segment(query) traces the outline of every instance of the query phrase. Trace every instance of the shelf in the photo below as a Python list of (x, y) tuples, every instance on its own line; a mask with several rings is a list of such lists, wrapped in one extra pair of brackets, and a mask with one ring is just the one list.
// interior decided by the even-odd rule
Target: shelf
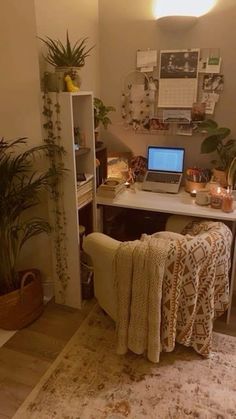
[(86, 205), (90, 204), (93, 200), (92, 196), (91, 198), (86, 200), (78, 205), (77, 209), (80, 210), (86, 206)]
[(75, 150), (75, 155), (77, 156), (81, 156), (86, 154), (90, 152), (90, 148), (86, 147), (82, 147), (77, 150)]

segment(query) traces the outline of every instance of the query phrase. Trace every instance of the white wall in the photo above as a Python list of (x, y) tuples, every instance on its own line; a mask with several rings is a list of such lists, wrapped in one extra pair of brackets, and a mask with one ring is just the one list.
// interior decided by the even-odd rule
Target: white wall
[[(21, 2), (17, 0), (10, 0), (1, 3), (0, 24), (1, 31), (0, 46), (1, 65), (0, 70), (0, 135), (8, 139), (25, 136), (28, 137), (29, 145), (34, 145), (42, 142), (40, 115), (40, 93), (38, 59), (36, 33), (36, 26), (34, 6), (32, 0), (25, 0)], [(18, 266), (22, 268), (36, 267), (41, 269), (45, 277), (51, 276), (51, 259), (49, 243), (49, 239), (44, 235), (37, 237), (26, 245)], [(41, 216), (47, 216), (47, 205), (41, 209)], [(45, 248), (48, 249), (45, 253)]]
[[(70, 39), (72, 43), (82, 38), (88, 37), (87, 43), (88, 47), (95, 45), (95, 49), (91, 50), (90, 55), (86, 60), (85, 65), (81, 70), (82, 83), (81, 88), (83, 90), (93, 91), (95, 94), (99, 94), (99, 45), (98, 22), (98, 0), (35, 0), (35, 4), (37, 27), (37, 35), (43, 38), (48, 36), (54, 39), (59, 39), (64, 43), (66, 39), (66, 31), (68, 30)], [(54, 71), (53, 67), (49, 66), (42, 57), (42, 51), (45, 55), (47, 50), (41, 41), (38, 40), (38, 49), (40, 56), (40, 65), (41, 75), (45, 70)]]
[(15, 0), (10, 0), (1, 4), (0, 23), (1, 32), (0, 43), (1, 64), (0, 69), (0, 90), (1, 94), (0, 107), (1, 135), (7, 138), (18, 136), (27, 136), (33, 144), (41, 141), (41, 132), (39, 108), (39, 74), (36, 35), (36, 27), (34, 10), (34, 6), (31, 0), (25, 0), (22, 2)]
[(215, 8), (208, 14), (202, 17), (196, 25), (188, 31), (172, 33), (160, 28), (154, 18), (152, 8), (155, 0), (137, 0), (129, 2), (125, 0), (114, 1), (106, 0), (99, 0), (100, 9), (101, 75), (101, 94), (106, 104), (112, 105), (117, 108), (116, 115), (111, 115), (114, 123), (104, 135), (110, 148), (121, 150), (129, 149), (135, 153), (145, 155), (147, 145), (151, 143), (178, 145), (186, 147), (186, 165), (200, 164), (205, 165), (213, 156), (200, 155), (200, 147), (201, 139), (197, 136), (188, 137), (172, 135), (168, 136), (135, 134), (130, 130), (124, 130), (121, 123), (120, 108), (122, 85), (122, 79), (129, 72), (135, 69), (136, 51), (140, 49), (159, 49), (204, 48), (220, 48), (221, 54), (223, 60), (222, 71), (225, 77), (225, 88), (215, 112), (215, 118), (221, 124), (230, 127), (234, 136), (236, 135), (235, 116), (234, 106), (236, 90), (236, 57), (234, 53), (236, 29), (236, 0), (219, 0)]

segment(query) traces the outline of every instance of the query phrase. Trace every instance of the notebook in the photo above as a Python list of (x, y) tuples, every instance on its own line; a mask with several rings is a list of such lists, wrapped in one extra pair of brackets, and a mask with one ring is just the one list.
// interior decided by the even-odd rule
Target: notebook
[(142, 185), (142, 189), (148, 191), (157, 192), (178, 193), (180, 186), (183, 174), (184, 161), (185, 149), (183, 148), (164, 147), (154, 146), (149, 146), (148, 148), (147, 163), (148, 169), (146, 173), (145, 178)]

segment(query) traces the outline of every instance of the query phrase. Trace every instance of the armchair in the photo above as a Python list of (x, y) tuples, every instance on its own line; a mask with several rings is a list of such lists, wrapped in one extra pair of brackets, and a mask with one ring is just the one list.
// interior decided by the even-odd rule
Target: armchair
[[(117, 303), (114, 282), (113, 261), (116, 251), (119, 247), (120, 241), (114, 239), (102, 233), (95, 232), (90, 234), (83, 239), (83, 249), (91, 258), (94, 270), (94, 288), (95, 296), (101, 308), (116, 322)], [(166, 226), (166, 230), (172, 232), (181, 233), (185, 226), (195, 217), (173, 215), (169, 217)]]

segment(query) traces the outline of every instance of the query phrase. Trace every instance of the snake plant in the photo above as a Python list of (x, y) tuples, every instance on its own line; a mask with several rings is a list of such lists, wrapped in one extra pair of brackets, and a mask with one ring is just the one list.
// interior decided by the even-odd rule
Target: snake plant
[(85, 59), (89, 56), (89, 52), (95, 47), (93, 46), (87, 49), (86, 46), (87, 37), (82, 39), (78, 40), (72, 46), (70, 41), (68, 32), (67, 30), (66, 37), (66, 41), (65, 45), (59, 40), (54, 40), (48, 36), (44, 39), (39, 37), (40, 40), (46, 45), (48, 49), (48, 54), (43, 58), (50, 64), (55, 67), (77, 67), (79, 68), (85, 66)]

